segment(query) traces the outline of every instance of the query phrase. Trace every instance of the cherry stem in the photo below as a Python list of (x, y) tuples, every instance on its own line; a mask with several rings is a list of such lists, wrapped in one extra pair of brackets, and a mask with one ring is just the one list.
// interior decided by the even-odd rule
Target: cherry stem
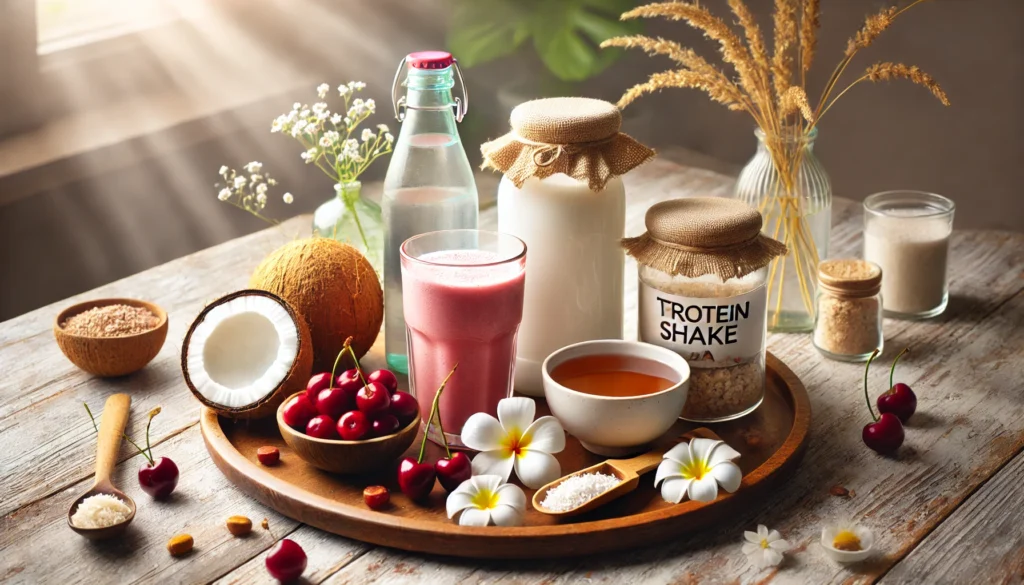
[(893, 387), (894, 371), (897, 363), (903, 355), (909, 352), (909, 347), (903, 350), (897, 355), (892, 364), (890, 371), (889, 381), (890, 385), (890, 389)]
[[(353, 359), (358, 376), (360, 380), (363, 384), (363, 386), (368, 386), (368, 384), (362, 373), (358, 358), (354, 352), (351, 346), (351, 342), (353, 338), (351, 336), (346, 339), (342, 352), (348, 350)], [(332, 374), (333, 377), (333, 371)]]
[(87, 403), (83, 402), (83, 405), (89, 416), (94, 427), (95, 432), (99, 433), (98, 432), (98, 427), (96, 424), (95, 419)]
[(446, 439), (443, 432), (443, 427), (440, 426), (439, 405), (440, 396), (445, 388), (448, 381), (457, 369), (458, 364), (457, 362), (443, 381), (435, 394), (427, 421), (425, 425), (420, 451), (417, 459), (417, 463), (422, 463), (425, 452), (425, 447), (430, 426), (435, 418), (435, 414), (437, 414), (438, 423), (442, 436), (442, 441), (448, 454), (448, 458), (450, 458), (450, 453)]
[(146, 453), (146, 451), (139, 447), (130, 437), (123, 433), (123, 437), (137, 449), (151, 465), (155, 463), (152, 457)]
[[(151, 453), (147, 455), (146, 451), (142, 449), (126, 434), (122, 432), (122, 437), (134, 446), (138, 451), (138, 452), (144, 456), (150, 464), (154, 463)], [(87, 404), (87, 403), (82, 402), (89, 416), (94, 427), (94, 431), (98, 433), (98, 426), (96, 425), (95, 418)], [(147, 427), (147, 447), (149, 447), (148, 438), (148, 424)]]
[(346, 350), (347, 344), (351, 339), (350, 336), (346, 341), (346, 345), (339, 352), (333, 365), (331, 373), (331, 378), (329, 384), (329, 389), (333, 388), (333, 384), (335, 380), (336, 370), (339, 363)]
[(876, 422), (880, 419), (875, 416), (874, 412), (871, 406), (870, 398), (868, 392), (868, 374), (871, 363), (880, 351), (876, 348), (868, 359), (865, 369), (864, 380), (864, 392), (869, 411), (873, 420)]

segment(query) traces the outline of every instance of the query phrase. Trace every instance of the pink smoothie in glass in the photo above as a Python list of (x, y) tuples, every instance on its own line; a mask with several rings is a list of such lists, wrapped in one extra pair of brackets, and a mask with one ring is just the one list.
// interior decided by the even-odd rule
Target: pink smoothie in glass
[[(458, 362), (458, 369), (446, 386), (440, 402), (441, 419), (446, 435), (458, 445), (462, 426), (471, 415), (480, 411), (496, 416), (497, 402), (511, 394), (515, 360), (516, 337), (522, 316), (524, 292), (524, 262), (484, 250), (450, 250), (427, 253), (414, 260), (403, 258), (403, 302), (409, 345), (410, 380), (424, 420), (428, 417), (436, 391), (453, 366)], [(430, 434), (432, 440), (441, 441), (435, 425)]]

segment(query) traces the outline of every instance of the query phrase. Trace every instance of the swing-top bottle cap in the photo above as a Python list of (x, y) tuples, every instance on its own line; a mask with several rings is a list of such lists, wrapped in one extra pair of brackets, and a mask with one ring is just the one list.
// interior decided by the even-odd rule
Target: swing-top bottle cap
[(410, 67), (418, 69), (441, 69), (449, 67), (454, 63), (454, 59), (451, 53), (443, 51), (421, 51), (412, 53), (406, 57), (406, 62)]

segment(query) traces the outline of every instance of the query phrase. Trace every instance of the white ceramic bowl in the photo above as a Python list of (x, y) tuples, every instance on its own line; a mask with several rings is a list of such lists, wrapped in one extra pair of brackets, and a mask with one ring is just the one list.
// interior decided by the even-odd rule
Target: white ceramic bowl
[[(582, 445), (591, 452), (608, 457), (620, 457), (641, 451), (670, 428), (678, 418), (686, 401), (689, 386), (690, 370), (686, 360), (671, 350), (642, 342), (617, 340), (596, 340), (569, 345), (552, 353), (543, 363), (542, 372), (545, 397), (552, 414), (560, 421), (564, 429), (579, 439)], [(552, 379), (551, 372), (565, 361), (588, 355), (616, 355), (632, 356), (658, 362), (666, 367), (666, 375), (674, 375), (675, 384), (668, 389), (652, 394), (630, 397), (605, 397), (575, 391), (559, 384)]]

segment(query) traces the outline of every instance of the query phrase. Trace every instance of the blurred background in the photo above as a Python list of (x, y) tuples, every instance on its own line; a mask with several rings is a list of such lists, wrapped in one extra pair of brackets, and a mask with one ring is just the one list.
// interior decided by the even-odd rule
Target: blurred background
[[(390, 104), (390, 86), (399, 60), (411, 51), (449, 47), (464, 66), (471, 108), (460, 130), (472, 163), (479, 163), (479, 144), (504, 132), (512, 106), (541, 95), (584, 95), (616, 101), (626, 88), (671, 65), (666, 59), (596, 49), (595, 41), (638, 28), (618, 22), (614, 15), (638, 3), (625, 0), (0, 0), (0, 321), (266, 226), (262, 222), (215, 199), (219, 166), (237, 167), (259, 160), (296, 199), (289, 207), (273, 196), (268, 213), (280, 218), (311, 211), (334, 194), (330, 180), (301, 161), (295, 140), (269, 132), (271, 121), (297, 101), (316, 102), (315, 86), (362, 80), (379, 107), (370, 124), (388, 123), (397, 135)], [(1024, 231), (1024, 208), (1020, 202), (1024, 147), (1024, 3), (1020, 0), (931, 0), (906, 14), (854, 63), (856, 72), (881, 59), (919, 65), (941, 83), (954, 105), (945, 109), (924, 89), (906, 82), (858, 85), (823, 121), (816, 151), (832, 179), (834, 195), (859, 199), (877, 191), (907, 188), (942, 193), (958, 202), (956, 228)], [(728, 111), (695, 91), (676, 89), (642, 99), (625, 110), (626, 129), (666, 155), (734, 175), (754, 152), (756, 143), (749, 115)], [(890, 3), (873, 0), (824, 0), (816, 64), (807, 84), (815, 96), (863, 19)], [(676, 39), (712, 59), (716, 48), (685, 24), (649, 21), (640, 25), (646, 34)], [(771, 1), (747, 0), (769, 32)], [(364, 184), (384, 177), (386, 158), (364, 175)], [(729, 15), (725, 0), (701, 0), (713, 13)]]

